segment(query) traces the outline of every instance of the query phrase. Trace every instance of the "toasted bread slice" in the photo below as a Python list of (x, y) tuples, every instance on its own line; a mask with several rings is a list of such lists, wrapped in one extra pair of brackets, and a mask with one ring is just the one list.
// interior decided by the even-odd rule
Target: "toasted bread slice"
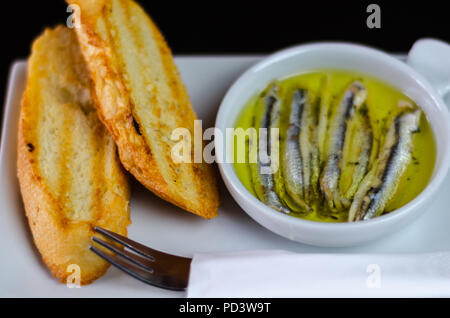
[(105, 273), (109, 264), (89, 250), (94, 226), (100, 226), (126, 236), (129, 223), (129, 187), (127, 178), (118, 158), (114, 142), (98, 118), (90, 95), (91, 83), (80, 51), (75, 33), (67, 28), (61, 26), (52, 30), (48, 29), (34, 42), (28, 66), (28, 80), (22, 103), (18, 135), (18, 174), (25, 210), (35, 243), (40, 252), (45, 263), (57, 278), (64, 282), (69, 278), (77, 282), (76, 275), (80, 274), (80, 284), (88, 284)]
[(189, 99), (187, 92), (172, 58), (170, 50), (156, 26), (141, 8), (132, 0), (68, 0), (70, 4), (79, 6), (81, 14), (75, 25), (79, 25), (76, 30), (82, 51), (95, 86), (96, 102), (101, 119), (113, 137), (118, 147), (120, 158), (125, 168), (132, 174), (146, 187), (162, 198), (186, 210), (208, 219), (216, 216), (219, 203), (219, 198), (216, 174), (212, 166), (206, 163), (176, 163), (171, 157), (172, 147), (178, 142), (171, 140), (172, 132), (177, 128), (187, 128), (191, 134), (191, 154), (194, 154), (194, 121), (196, 117)]

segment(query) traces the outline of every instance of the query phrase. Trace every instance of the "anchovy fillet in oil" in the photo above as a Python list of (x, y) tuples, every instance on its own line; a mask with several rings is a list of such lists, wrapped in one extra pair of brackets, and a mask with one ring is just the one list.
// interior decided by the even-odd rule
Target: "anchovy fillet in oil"
[(324, 77), (322, 81), (320, 95), (319, 94), (320, 102), (320, 107), (318, 124), (317, 131), (317, 138), (318, 148), (320, 155), (320, 162), (326, 162), (326, 148), (325, 150), (326, 143), (327, 133), (329, 121), (329, 112), (331, 107), (331, 103), (332, 97), (330, 91), (330, 87), (331, 75), (327, 73)]
[(305, 114), (305, 105), (308, 101), (304, 90), (296, 90), (293, 94), (289, 116), (289, 124), (286, 135), (286, 139), (282, 156), (282, 170), (285, 181), (285, 185), (286, 191), (293, 200), (297, 204), (306, 211), (310, 211), (312, 209), (305, 203), (305, 193), (307, 190), (305, 187), (306, 183), (304, 178), (305, 178), (302, 154), (299, 141), (302, 122), (302, 119)]
[[(272, 128), (279, 128), (281, 101), (277, 94), (278, 86), (274, 84), (263, 98), (264, 113), (261, 119), (260, 126), (260, 135), (258, 139), (258, 151), (257, 164), (250, 164), (253, 184), (256, 194), (260, 200), (269, 206), (283, 213), (289, 214), (291, 211), (285, 206), (283, 204), (275, 189), (274, 170), (274, 160), (279, 160), (276, 157), (272, 158), (271, 153), (273, 136), (272, 135)], [(266, 153), (265, 157), (261, 152), (262, 149)], [(255, 145), (254, 141), (252, 139), (250, 144)]]
[(357, 221), (370, 219), (380, 215), (384, 210), (388, 202), (395, 194), (401, 177), (410, 163), (412, 157), (413, 145), (413, 134), (418, 131), (420, 121), (421, 111), (418, 109), (401, 112), (393, 121), (386, 136), (381, 154), (374, 166), (369, 173), (363, 180), (355, 196), (349, 212), (349, 221)]
[(367, 107), (362, 106), (355, 116), (355, 119), (351, 128), (350, 138), (346, 138), (343, 155), (343, 166), (341, 178), (341, 182), (349, 182), (348, 187), (344, 188), (345, 198), (349, 200), (353, 199), (359, 185), (367, 173), (371, 157), (373, 141), (373, 134)]
[(355, 80), (348, 88), (345, 92), (339, 104), (335, 113), (331, 119), (328, 135), (328, 143), (326, 164), (320, 182), (321, 189), (330, 208), (340, 210), (344, 207), (349, 206), (350, 202), (343, 195), (339, 187), (339, 182), (341, 174), (342, 157), (344, 144), (347, 131), (347, 126), (354, 116), (359, 107), (363, 104), (367, 96), (367, 90), (361, 82)]
[(311, 97), (308, 91), (303, 89), (300, 89), (295, 92), (303, 102), (303, 110), (301, 120), (299, 136), (300, 150), (302, 155), (303, 163), (304, 195), (305, 199), (308, 204), (318, 197), (318, 183), (320, 171), (319, 170), (319, 155), (317, 145), (317, 134), (318, 112), (316, 103), (312, 102)]

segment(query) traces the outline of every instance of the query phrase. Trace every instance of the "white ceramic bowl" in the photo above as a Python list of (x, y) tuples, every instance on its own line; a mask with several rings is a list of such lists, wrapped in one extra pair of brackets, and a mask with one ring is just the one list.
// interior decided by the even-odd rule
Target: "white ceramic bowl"
[[(428, 80), (407, 64), (381, 51), (360, 45), (339, 43), (318, 43), (298, 46), (277, 52), (258, 63), (241, 75), (228, 91), (221, 104), (216, 120), (216, 127), (222, 131), (233, 127), (242, 108), (251, 97), (275, 79), (298, 73), (324, 69), (336, 69), (359, 72), (379, 79), (397, 88), (421, 106), (433, 130), (437, 147), (437, 155), (433, 175), (427, 187), (412, 201), (400, 208), (388, 214), (370, 220), (351, 223), (327, 223), (304, 220), (280, 213), (267, 206), (251, 194), (243, 185), (236, 174), (232, 163), (219, 163), (220, 172), (228, 190), (243, 210), (264, 227), (289, 239), (308, 244), (320, 246), (349, 246), (361, 244), (400, 230), (407, 224), (426, 212), (428, 203), (438, 191), (439, 187), (446, 176), (450, 163), (450, 115), (441, 95), (444, 94), (445, 83), (437, 83), (435, 78)], [(423, 61), (431, 58), (435, 60), (433, 44), (440, 43), (442, 49), (450, 50), (446, 44), (430, 40), (417, 43), (410, 55), (416, 64), (429, 71)], [(229, 153), (229, 147), (216, 144), (216, 153), (218, 158), (225, 158)], [(450, 81), (450, 73), (448, 73), (444, 78)]]

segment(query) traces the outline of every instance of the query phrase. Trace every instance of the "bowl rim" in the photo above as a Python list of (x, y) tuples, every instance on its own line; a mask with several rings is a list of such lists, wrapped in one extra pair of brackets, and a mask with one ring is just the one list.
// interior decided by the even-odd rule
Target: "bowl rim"
[[(248, 190), (239, 179), (232, 163), (224, 162), (218, 162), (219, 171), (233, 197), (235, 192), (246, 200), (264, 215), (281, 223), (293, 225), (297, 227), (307, 227), (312, 229), (333, 230), (339, 230), (362, 229), (377, 226), (398, 221), (418, 209), (437, 192), (439, 187), (445, 179), (450, 166), (450, 142), (441, 145), (436, 142), (436, 147), (443, 150), (442, 159), (439, 166), (435, 163), (434, 172), (425, 188), (413, 199), (403, 206), (388, 213), (375, 218), (358, 222), (322, 222), (303, 219), (279, 212), (263, 203)], [(403, 72), (414, 78), (417, 85), (421, 86), (429, 96), (437, 110), (445, 117), (447, 134), (450, 132), (450, 115), (447, 105), (427, 80), (419, 73), (410, 66), (385, 52), (365, 45), (345, 42), (316, 42), (297, 45), (274, 52), (244, 71), (232, 84), (223, 98), (216, 116), (215, 127), (221, 129), (226, 129), (224, 114), (227, 108), (231, 105), (229, 101), (233, 93), (239, 90), (240, 86), (248, 80), (253, 74), (261, 71), (278, 61), (299, 54), (303, 54), (309, 51), (320, 50), (340, 50), (341, 52), (359, 50), (358, 54), (363, 54), (370, 58), (383, 59), (386, 64), (396, 67), (399, 72)], [(228, 149), (225, 145), (225, 149), (216, 147), (216, 155), (220, 158), (225, 158)], [(247, 214), (252, 215), (241, 207)]]

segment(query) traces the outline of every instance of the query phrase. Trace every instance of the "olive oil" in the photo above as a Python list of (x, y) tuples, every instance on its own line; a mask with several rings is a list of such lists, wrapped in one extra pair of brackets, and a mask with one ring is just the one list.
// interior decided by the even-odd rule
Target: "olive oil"
[[(312, 103), (320, 103), (323, 99), (322, 89), (325, 77), (328, 77), (328, 119), (332, 118), (344, 91), (353, 81), (357, 80), (364, 84), (368, 93), (365, 103), (373, 134), (373, 149), (370, 162), (374, 162), (383, 144), (386, 133), (394, 118), (406, 107), (416, 107), (414, 102), (398, 90), (370, 76), (334, 70), (329, 70), (298, 74), (276, 80), (282, 94), (281, 119), (279, 128), (280, 144), (280, 149), (283, 149), (288, 124), (288, 110), (289, 92), (296, 88), (308, 89)], [(401, 177), (395, 194), (385, 207), (384, 213), (388, 213), (406, 204), (417, 196), (426, 186), (433, 172), (436, 154), (436, 149), (433, 134), (425, 115), (422, 113), (419, 131), (414, 133), (413, 142), (412, 160)], [(340, 211), (340, 213), (331, 213), (323, 202), (316, 202), (313, 206), (314, 212), (306, 214), (292, 212), (291, 215), (314, 221), (329, 222), (347, 222), (348, 211)], [(260, 92), (248, 101), (242, 110), (235, 124), (235, 128), (244, 128), (255, 127), (255, 117), (260, 117), (262, 110), (258, 101)], [(241, 151), (246, 151), (246, 163), (234, 163), (235, 170), (242, 183), (252, 194), (256, 196), (249, 167), (248, 138), (245, 145), (235, 143), (234, 155)], [(346, 190), (350, 187), (351, 168), (341, 167), (342, 174), (339, 183), (340, 189)], [(349, 147), (357, 146), (357, 142), (349, 143)]]

